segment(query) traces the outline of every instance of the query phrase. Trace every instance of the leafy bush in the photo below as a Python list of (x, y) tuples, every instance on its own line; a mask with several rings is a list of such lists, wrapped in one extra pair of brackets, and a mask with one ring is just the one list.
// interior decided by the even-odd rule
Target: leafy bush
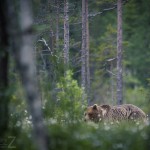
[[(49, 149), (54, 150), (84, 150), (82, 149), (91, 150), (100, 150), (98, 149), (107, 150), (149, 150), (150, 144), (149, 142), (150, 138), (150, 127), (148, 126), (145, 127), (141, 125), (134, 125), (122, 124), (119, 126), (104, 124), (106, 125), (100, 124), (99, 124), (89, 123), (89, 124), (82, 122), (78, 123), (66, 124), (58, 124), (58, 123), (49, 125), (48, 129), (49, 137)], [(17, 135), (13, 144), (16, 148), (17, 149), (27, 150), (32, 150), (36, 149), (32, 139), (31, 131), (29, 130), (20, 131), (20, 134)]]
[(78, 85), (77, 81), (72, 78), (73, 73), (69, 70), (67, 72), (66, 70), (65, 76), (61, 78), (59, 83), (57, 83), (57, 88), (59, 91), (57, 94), (56, 107), (55, 112), (55, 116), (58, 120), (62, 122), (63, 121), (67, 122), (74, 121), (78, 121), (82, 118), (84, 109), (86, 105), (85, 97), (86, 99), (86, 97), (83, 89)]
[(73, 124), (65, 126), (57, 125), (52, 126), (50, 127), (51, 139), (50, 145), (51, 149), (68, 150), (72, 149), (73, 150), (84, 150), (82, 149), (91, 150), (96, 150), (100, 149), (105, 150), (139, 150), (143, 149), (144, 150), (148, 150), (150, 145), (149, 142), (150, 137), (149, 135), (150, 129), (149, 127), (137, 126), (121, 125), (123, 126), (112, 126), (104, 125), (90, 124), (90, 125), (83, 123), (79, 124)]

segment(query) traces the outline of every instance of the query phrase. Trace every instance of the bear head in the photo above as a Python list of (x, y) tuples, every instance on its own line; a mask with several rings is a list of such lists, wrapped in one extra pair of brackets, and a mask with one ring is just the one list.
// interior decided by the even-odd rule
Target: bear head
[(88, 121), (97, 122), (102, 121), (105, 115), (107, 115), (107, 114), (111, 108), (109, 105), (103, 105), (97, 106), (99, 105), (95, 104), (92, 106), (87, 107), (87, 108), (84, 114), (84, 121)]

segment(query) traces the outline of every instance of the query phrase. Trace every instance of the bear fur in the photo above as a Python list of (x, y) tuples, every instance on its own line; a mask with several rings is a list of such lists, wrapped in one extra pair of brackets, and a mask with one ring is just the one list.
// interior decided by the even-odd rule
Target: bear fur
[(116, 105), (118, 106), (102, 105), (98, 106), (97, 104), (92, 105), (94, 106), (89, 106), (85, 112), (84, 120), (87, 121), (99, 122), (102, 121), (114, 122), (129, 121), (135, 122), (140, 121), (146, 123), (147, 121), (147, 117), (146, 115), (141, 109), (134, 105), (130, 104)]

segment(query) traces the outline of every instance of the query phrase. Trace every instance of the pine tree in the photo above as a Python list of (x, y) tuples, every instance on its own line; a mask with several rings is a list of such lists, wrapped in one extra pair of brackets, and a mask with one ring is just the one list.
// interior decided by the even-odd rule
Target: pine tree
[(84, 87), (86, 92), (89, 93), (90, 87), (90, 73), (89, 58), (89, 29), (88, 14), (88, 0), (82, 0), (82, 43), (81, 58), (82, 65), (81, 70), (82, 87)]
[(123, 103), (123, 74), (122, 76), (123, 72), (122, 59), (123, 59), (122, 56), (123, 55), (122, 48), (122, 0), (118, 0), (117, 5), (117, 25), (118, 23), (117, 30), (117, 103), (118, 105)]
[(69, 7), (68, 0), (64, 0), (64, 61), (65, 65), (68, 65), (69, 61), (69, 13), (68, 15), (69, 11)]

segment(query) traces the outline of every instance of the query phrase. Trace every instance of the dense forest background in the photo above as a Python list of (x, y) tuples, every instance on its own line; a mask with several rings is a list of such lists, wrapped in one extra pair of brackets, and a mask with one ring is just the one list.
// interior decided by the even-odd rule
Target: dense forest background
[[(89, 0), (75, 0), (35, 0), (23, 2), (23, 0), (16, 0), (12, 1), (6, 0), (6, 3), (0, 3), (1, 26), (0, 33), (1, 42), (0, 47), (0, 97), (1, 101), (0, 106), (1, 119), (0, 130), (2, 134), (0, 138), (0, 148), (32, 149), (36, 149), (36, 145), (40, 149), (88, 149), (116, 149), (137, 149), (149, 149), (150, 127), (137, 126), (133, 127), (126, 125), (116, 127), (112, 127), (108, 125), (87, 124), (83, 122), (83, 115), (86, 107), (95, 103), (117, 105), (117, 78), (117, 1), (113, 0), (101, 0), (95, 1)], [(150, 56), (150, 15), (149, 11), (150, 5), (150, 0), (126, 0), (122, 1), (123, 49), (123, 103), (131, 103), (139, 107), (150, 115)], [(83, 58), (84, 36), (86, 38), (85, 46), (87, 51), (86, 70), (85, 74), (87, 83), (84, 83), (83, 76)], [(86, 30), (84, 35), (83, 17), (83, 1), (88, 5)]]

